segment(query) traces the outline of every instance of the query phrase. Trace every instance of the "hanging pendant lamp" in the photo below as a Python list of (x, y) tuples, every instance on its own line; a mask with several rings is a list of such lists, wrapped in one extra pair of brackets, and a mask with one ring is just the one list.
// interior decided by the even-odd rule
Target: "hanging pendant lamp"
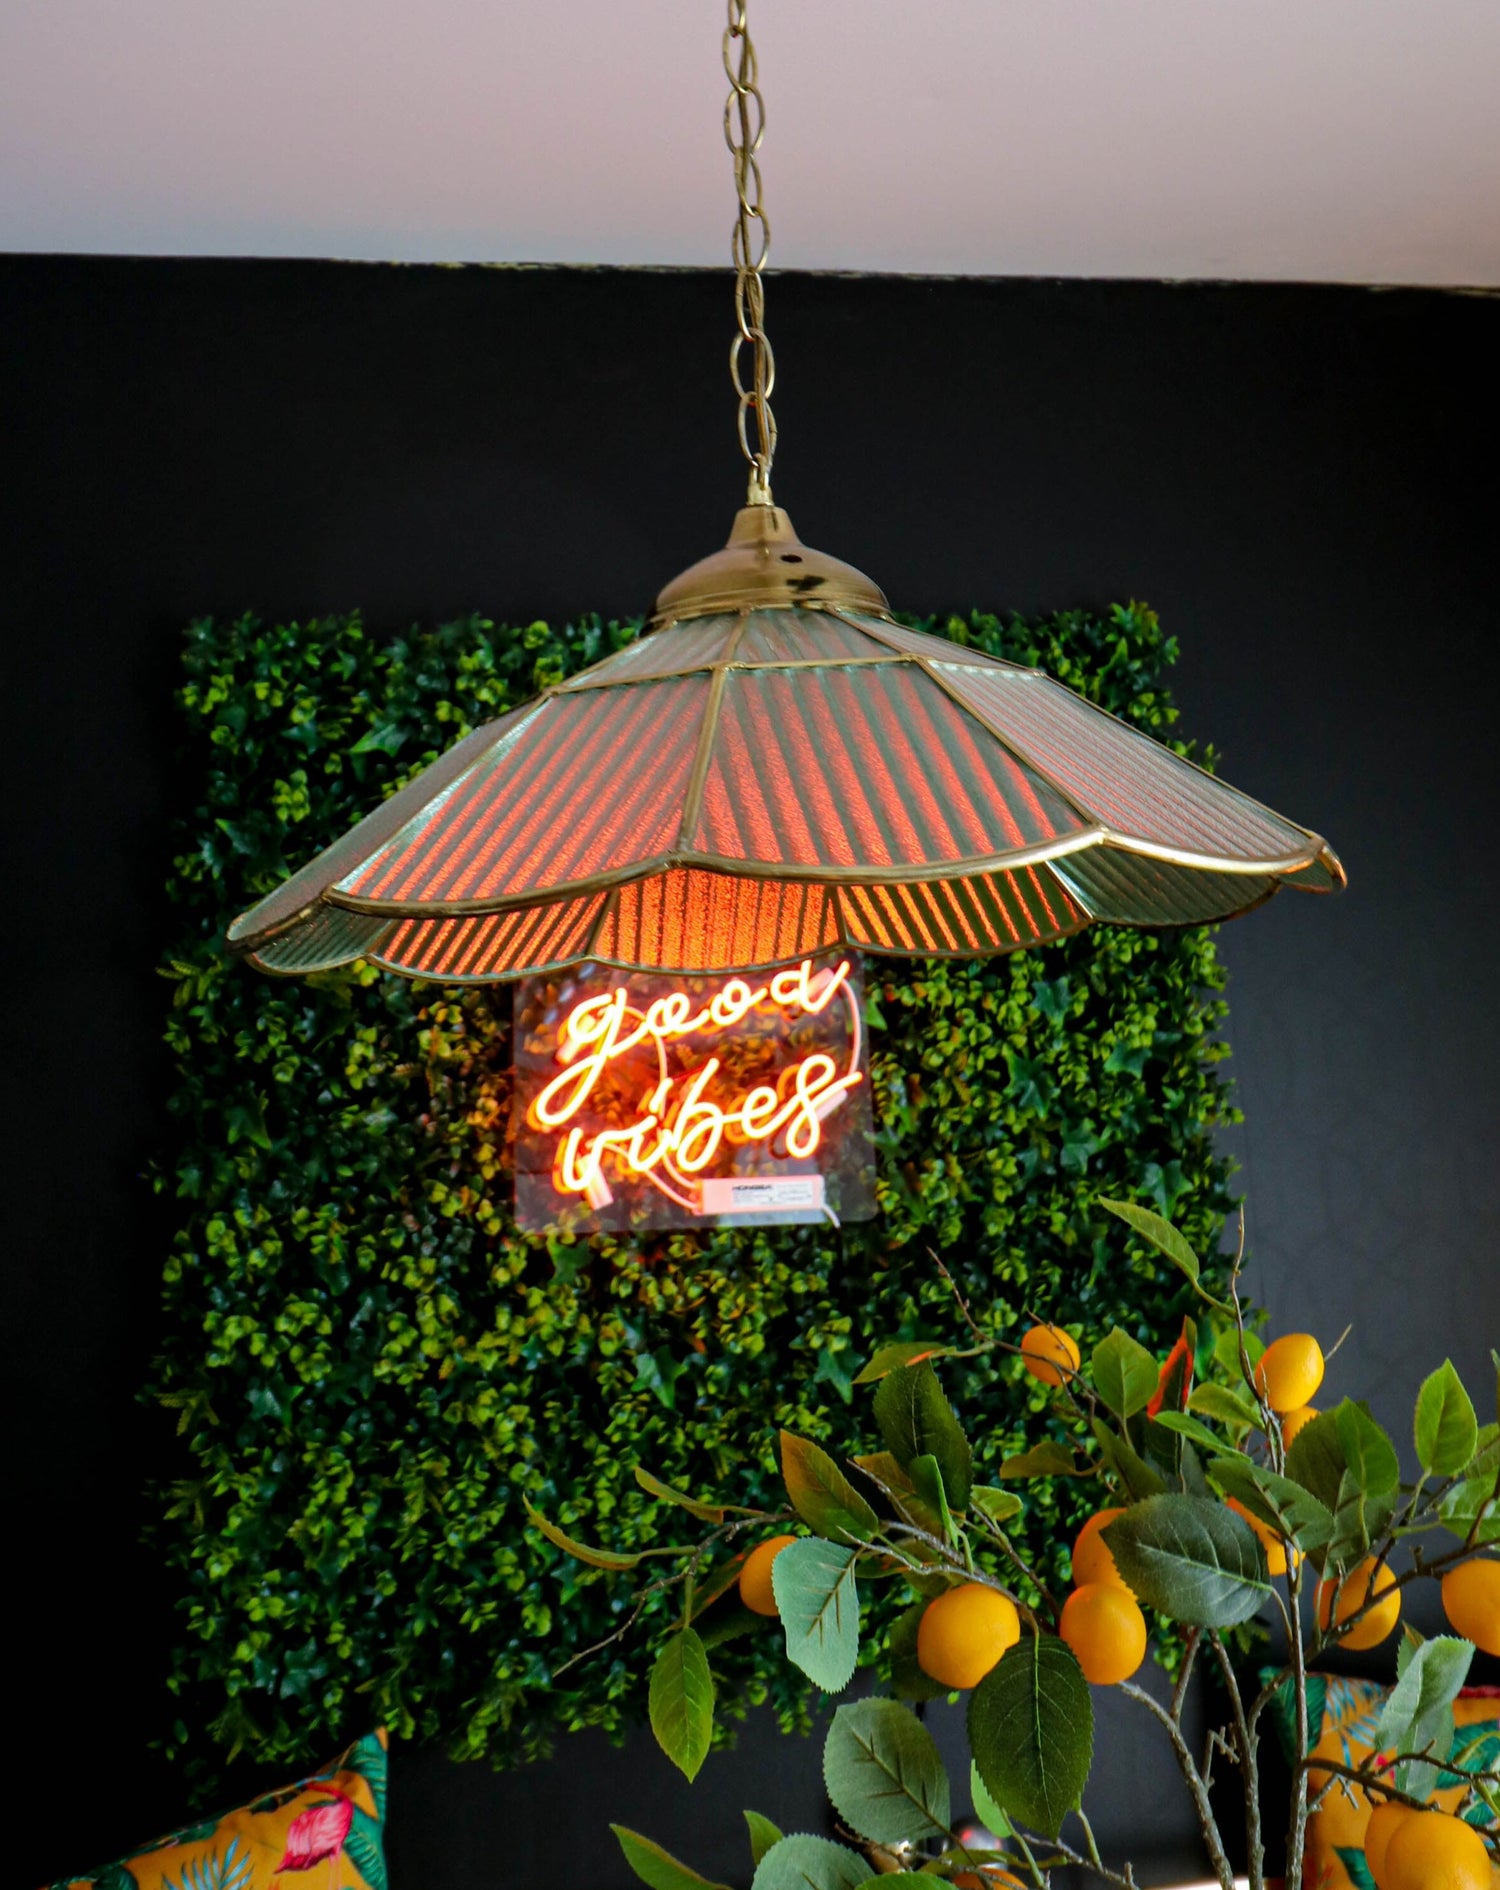
[(725, 548), (686, 571), (659, 593), (647, 636), (464, 739), (229, 927), (229, 945), (265, 971), (301, 975), (363, 958), (395, 973), (456, 983), (510, 979), (585, 961), (683, 973), (761, 969), (841, 946), (882, 953), (976, 957), (1074, 934), (1093, 921), (1151, 928), (1222, 920), (1260, 904), (1283, 886), (1328, 893), (1344, 886), (1341, 863), (1323, 838), (1284, 819), (1044, 675), (896, 624), (881, 589), (855, 569), (802, 544), (771, 494), (774, 362), (764, 326), (763, 272), (769, 240), (757, 155), (765, 121), (743, 0), (729, 0), (725, 133), (735, 160), (739, 205), (733, 240), (737, 326), (731, 357), (750, 492)]

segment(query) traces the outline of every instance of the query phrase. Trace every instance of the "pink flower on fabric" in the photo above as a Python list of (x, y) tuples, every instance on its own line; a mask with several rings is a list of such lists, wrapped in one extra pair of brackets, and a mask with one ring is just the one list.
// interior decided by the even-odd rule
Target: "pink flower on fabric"
[(341, 1852), (353, 1820), (354, 1805), (351, 1799), (340, 1794), (329, 1802), (315, 1804), (298, 1814), (288, 1827), (283, 1855), (277, 1869), (278, 1873), (305, 1871)]

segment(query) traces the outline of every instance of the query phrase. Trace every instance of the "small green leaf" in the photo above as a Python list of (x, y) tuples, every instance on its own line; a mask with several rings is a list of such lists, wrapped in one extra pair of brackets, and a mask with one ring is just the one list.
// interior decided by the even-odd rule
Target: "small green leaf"
[(1452, 1704), (1466, 1681), (1475, 1650), (1471, 1642), (1450, 1635), (1424, 1640), (1412, 1651), (1380, 1715), (1373, 1743), (1377, 1749), (1393, 1748), (1405, 1752), (1420, 1752), (1432, 1747), (1439, 1757), (1446, 1757), (1453, 1729)]
[(875, 1843), (917, 1842), (947, 1834), (950, 1820), (949, 1784), (943, 1763), (932, 1737), (907, 1708), (894, 1700), (871, 1698), (837, 1708), (830, 1726), (823, 1754), (824, 1781), (831, 1803), (847, 1825), (860, 1836)]
[(703, 1643), (691, 1626), (674, 1634), (663, 1646), (654, 1664), (649, 1685), (649, 1718), (654, 1733), (663, 1751), (691, 1782), (696, 1777), (709, 1750), (713, 1731), (715, 1691)]
[(532, 1524), (550, 1541), (577, 1559), (592, 1567), (614, 1571), (626, 1570), (638, 1566), (642, 1559), (641, 1554), (623, 1554), (594, 1547), (579, 1541), (548, 1520), (528, 1500), (523, 1498), (527, 1515)]
[(1200, 1286), (1201, 1264), (1190, 1243), (1161, 1215), (1134, 1204), (1100, 1197), (1098, 1204), (1129, 1224), (1184, 1274), (1205, 1301), (1223, 1311), (1231, 1310)]
[(856, 1852), (831, 1840), (808, 1834), (793, 1834), (782, 1839), (768, 1850), (756, 1868), (751, 1890), (860, 1890), (870, 1876), (870, 1864)]
[(859, 1648), (859, 1604), (855, 1573), (856, 1550), (818, 1538), (802, 1538), (786, 1547), (776, 1555), (771, 1568), (773, 1591), (784, 1630), (788, 1657), (825, 1692), (839, 1692), (853, 1676)]
[(1478, 1424), (1473, 1405), (1451, 1361), (1447, 1360), (1423, 1382), (1418, 1395), (1414, 1420), (1414, 1433), (1418, 1460), (1427, 1473), (1441, 1477), (1453, 1476), (1466, 1467), (1473, 1454), (1478, 1436)]
[(1120, 1419), (1127, 1419), (1146, 1407), (1156, 1390), (1159, 1373), (1158, 1363), (1150, 1352), (1116, 1325), (1094, 1349), (1091, 1361), (1091, 1374), (1095, 1390), (1106, 1407)]
[(994, 1800), (980, 1775), (977, 1764), (971, 1758), (970, 1773), (970, 1792), (974, 1813), (990, 1834), (999, 1840), (1010, 1835), (1010, 1823), (1003, 1810)]
[(636, 1876), (653, 1890), (727, 1890), (727, 1887), (704, 1878), (672, 1856), (653, 1841), (621, 1825), (611, 1824), (627, 1863)]
[(680, 1492), (637, 1465), (634, 1471), (635, 1480), (642, 1489), (661, 1500), (669, 1502), (684, 1509), (699, 1519), (715, 1525), (723, 1522), (726, 1512), (725, 1506), (706, 1503)]
[(1204, 1383), (1194, 1387), (1189, 1397), (1189, 1410), (1237, 1428), (1260, 1428), (1262, 1421), (1261, 1414), (1257, 1406), (1248, 1398), (1216, 1383)]
[(1205, 1425), (1183, 1412), (1163, 1410), (1154, 1421), (1161, 1428), (1197, 1443), (1215, 1454), (1222, 1453), (1225, 1448), (1225, 1440), (1213, 1432)]
[(948, 1505), (941, 1469), (935, 1456), (925, 1454), (912, 1459), (907, 1468), (919, 1503), (936, 1517), (939, 1527), (933, 1532), (948, 1542), (957, 1542), (958, 1530)]
[(909, 1472), (890, 1452), (881, 1452), (853, 1458), (851, 1462), (873, 1480), (886, 1496), (899, 1516), (914, 1526), (941, 1537), (945, 1529), (943, 1516), (923, 1501)]
[(1273, 1592), (1263, 1549), (1247, 1522), (1211, 1498), (1172, 1493), (1152, 1496), (1132, 1506), (1103, 1528), (1102, 1535), (1125, 1582), (1141, 1601), (1181, 1623), (1220, 1629), (1252, 1618)]
[(878, 1518), (868, 1502), (856, 1490), (831, 1457), (818, 1446), (784, 1429), (780, 1434), (781, 1469), (789, 1498), (798, 1515), (819, 1534), (839, 1542), (868, 1540), (878, 1530)]
[(1208, 1473), (1226, 1494), (1233, 1496), (1262, 1521), (1290, 1535), (1305, 1555), (1316, 1556), (1326, 1547), (1334, 1532), (1334, 1517), (1318, 1499), (1300, 1485), (1239, 1454), (1217, 1454), (1208, 1463)]
[(1053, 1475), (1075, 1476), (1085, 1473), (1080, 1471), (1071, 1453), (1054, 1440), (1044, 1440), (1024, 1452), (1003, 1460), (999, 1468), (999, 1475), (1005, 1479), (1028, 1478)]
[(748, 1830), (753, 1864), (758, 1866), (768, 1850), (782, 1838), (783, 1834), (775, 1824), (755, 1811), (747, 1810), (743, 1814)]
[(1101, 1417), (1095, 1416), (1092, 1422), (1093, 1432), (1106, 1460), (1123, 1486), (1126, 1494), (1136, 1500), (1163, 1492), (1166, 1487), (1164, 1478), (1141, 1457), (1128, 1442), (1111, 1430)]
[(967, 1719), (971, 1752), (981, 1778), (999, 1808), (1015, 1821), (1056, 1839), (1065, 1816), (1080, 1805), (1092, 1759), (1093, 1717), (1089, 1688), (1071, 1648), (1055, 1636), (1024, 1633), (971, 1693)]
[(997, 1525), (1002, 1525), (1022, 1513), (1024, 1506), (1021, 1498), (1013, 1492), (991, 1486), (975, 1485), (970, 1488), (970, 1506)]
[(901, 1464), (909, 1465), (913, 1457), (929, 1453), (939, 1460), (950, 1505), (962, 1512), (967, 1506), (973, 1467), (969, 1443), (929, 1362), (895, 1367), (881, 1380), (874, 1398), (874, 1412), (883, 1440)]
[(950, 1356), (955, 1348), (936, 1341), (915, 1340), (892, 1343), (879, 1348), (854, 1378), (853, 1383), (859, 1385), (877, 1382), (896, 1368), (908, 1366), (927, 1360)]

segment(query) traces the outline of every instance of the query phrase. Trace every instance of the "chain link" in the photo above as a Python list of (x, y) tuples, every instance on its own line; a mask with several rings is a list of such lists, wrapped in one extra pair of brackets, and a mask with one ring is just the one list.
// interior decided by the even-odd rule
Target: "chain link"
[[(776, 443), (776, 423), (769, 403), (775, 380), (774, 355), (764, 327), (764, 289), (762, 274), (770, 249), (770, 226), (762, 202), (762, 181), (757, 155), (765, 127), (764, 101), (759, 89), (757, 55), (746, 24), (746, 0), (728, 0), (728, 24), (723, 39), (723, 64), (731, 88), (724, 110), (724, 137), (734, 159), (738, 209), (732, 239), (737, 330), (730, 349), (731, 375), (739, 401), (738, 430), (742, 450), (750, 468), (749, 503), (771, 504), (770, 474)], [(744, 350), (750, 349), (750, 372), (747, 384)]]

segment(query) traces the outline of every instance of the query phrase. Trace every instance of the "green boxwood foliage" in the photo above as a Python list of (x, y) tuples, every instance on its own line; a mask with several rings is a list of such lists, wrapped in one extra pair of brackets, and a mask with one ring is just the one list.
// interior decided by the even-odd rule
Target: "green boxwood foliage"
[[(183, 818), (169, 891), (181, 924), (168, 959), (177, 1141), (158, 1178), (179, 1214), (165, 1277), (167, 1336), (151, 1394), (179, 1411), (193, 1472), (162, 1496), (161, 1553), (181, 1591), (179, 1743), (210, 1725), (224, 1746), (291, 1760), (378, 1720), (404, 1736), (444, 1733), (458, 1753), (517, 1763), (565, 1728), (625, 1725), (644, 1705), (619, 1649), (563, 1666), (619, 1624), (620, 1580), (589, 1576), (525, 1525), (523, 1495), (565, 1527), (580, 1519), (621, 1549), (649, 1539), (657, 1518), (630, 1473), (637, 1460), (682, 1488), (742, 1480), (758, 1501), (775, 1498), (774, 1464), (738, 1461), (745, 1437), (822, 1432), (873, 1342), (956, 1328), (935, 1253), (1000, 1330), (1036, 1311), (1100, 1336), (1113, 1322), (1162, 1350), (1178, 1329), (1187, 1287), (1090, 1205), (1096, 1193), (1150, 1202), (1212, 1252), (1229, 1199), (1211, 1132), (1232, 1115), (1219, 1074), (1222, 976), (1206, 930), (1150, 935), (1101, 928), (1047, 949), (978, 963), (868, 962), (881, 1215), (870, 1225), (551, 1240), (515, 1230), (504, 1158), (511, 1000), (504, 988), (450, 992), (355, 968), (302, 981), (272, 980), (223, 957), (223, 925), (456, 737), (636, 635), (637, 622), (501, 628), (477, 617), (389, 642), (351, 618), (272, 626), (250, 618), (191, 626), (180, 698), (194, 802)], [(1026, 622), (983, 616), (922, 626), (1046, 669), (1138, 725), (1166, 736), (1176, 713), (1158, 675), (1176, 652), (1144, 607)], [(774, 1624), (716, 1650), (721, 1700), (740, 1708), (769, 1697), (789, 1721), (805, 1713), (804, 1680), (783, 1658)], [(992, 1359), (950, 1372), (951, 1391), (1001, 1455), (1045, 1402), (1041, 1387)], [(1056, 1570), (1073, 1531), (1067, 1484), (1036, 1485), (1028, 1523), (1032, 1554)]]

